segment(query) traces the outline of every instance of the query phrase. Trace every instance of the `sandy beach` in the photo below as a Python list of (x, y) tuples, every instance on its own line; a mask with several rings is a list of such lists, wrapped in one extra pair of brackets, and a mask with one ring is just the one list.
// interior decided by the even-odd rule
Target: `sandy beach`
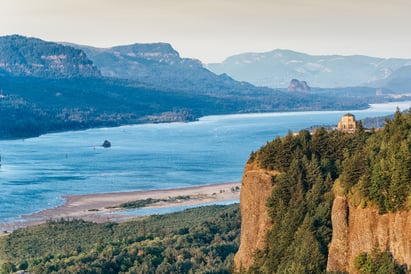
[[(21, 220), (11, 223), (0, 223), (0, 234), (14, 230), (18, 228), (36, 225), (50, 220), (71, 219), (82, 219), (87, 221), (100, 222), (106, 222), (110, 221), (115, 222), (136, 217), (134, 214), (128, 214), (121, 208), (116, 207), (123, 203), (144, 200), (149, 198), (162, 200), (144, 207), (155, 209), (185, 206), (191, 206), (229, 201), (239, 199), (241, 182), (233, 182), (229, 183), (225, 183), (170, 189), (143, 191), (80, 195), (70, 196), (63, 196), (65, 203), (57, 207), (44, 210), (33, 214), (21, 216)], [(183, 199), (178, 199), (181, 197), (186, 197)]]

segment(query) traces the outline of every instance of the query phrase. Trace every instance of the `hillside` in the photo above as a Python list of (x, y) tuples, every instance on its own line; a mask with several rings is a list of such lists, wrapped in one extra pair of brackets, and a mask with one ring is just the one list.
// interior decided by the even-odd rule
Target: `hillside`
[(411, 252), (411, 218), (410, 213), (411, 183), (411, 133), (411, 113), (402, 113), (398, 111), (392, 120), (387, 122), (382, 130), (368, 133), (360, 130), (353, 134), (346, 134), (336, 131), (316, 130), (313, 135), (306, 131), (273, 140), (251, 155), (243, 176), (240, 204), (242, 218), (241, 239), (239, 251), (235, 258), (236, 269), (250, 273), (322, 273), (328, 271), (371, 273), (405, 273), (410, 270)]
[(11, 138), (27, 138), (50, 132), (152, 122), (192, 121), (206, 115), (258, 112), (346, 109), (358, 109), (367, 107), (376, 98), (365, 96), (344, 96), (337, 99), (335, 94), (313, 94), (290, 93), (268, 88), (259, 88), (247, 83), (236, 81), (226, 75), (216, 75), (206, 69), (196, 60), (180, 58), (179, 54), (168, 44), (137, 44), (106, 49), (83, 47), (84, 51), (65, 45), (43, 41), (39, 39), (14, 35), (0, 37), (0, 139)]
[[(307, 81), (311, 87), (328, 88), (354, 87), (357, 86), (374, 86), (375, 81), (387, 79), (390, 75), (403, 66), (410, 64), (411, 59), (398, 59), (392, 58), (386, 59), (357, 55), (351, 56), (329, 55), (310, 55), (294, 51), (277, 49), (269, 52), (259, 53), (245, 53), (229, 57), (221, 63), (208, 64), (207, 68), (218, 74), (225, 73), (237, 80), (242, 81), (246, 81), (257, 86), (263, 86), (275, 88), (286, 88), (292, 78)], [(383, 87), (390, 88), (390, 86), (384, 86)]]
[(0, 238), (0, 274), (6, 274), (19, 270), (26, 270), (32, 273), (162, 273), (218, 273), (227, 274), (232, 272), (233, 255), (238, 249), (240, 222), (238, 204), (229, 206), (212, 206), (190, 209), (176, 213), (146, 217), (121, 223), (111, 223), (99, 224), (80, 221), (67, 221), (51, 222), (38, 226), (18, 230), (9, 235)]
[(378, 83), (381, 86), (388, 87), (392, 89), (396, 90), (400, 92), (409, 93), (411, 92), (411, 67), (409, 64), (408, 66), (404, 66), (400, 68), (394, 72), (386, 79)]
[(0, 76), (19, 76), (17, 77), (27, 76), (43, 78), (60, 78), (83, 77), (97, 77), (101, 76), (100, 72), (90, 59), (87, 58), (86, 54), (82, 51), (68, 46), (64, 46), (56, 43), (48, 42), (35, 38), (29, 38), (17, 35), (0, 37)]
[(104, 76), (132, 80), (145, 83), (154, 87), (169, 90), (176, 90), (198, 94), (200, 93), (219, 97), (236, 94), (237, 95), (248, 95), (265, 93), (269, 92), (275, 95), (279, 95), (278, 91), (269, 89), (257, 88), (248, 83), (236, 81), (224, 74), (220, 75), (216, 75), (204, 67), (201, 62), (195, 59), (185, 58), (181, 58), (179, 54), (170, 44), (164, 43), (153, 43), (151, 44), (136, 44), (120, 46), (116, 46), (111, 48), (99, 48), (70, 44), (72, 46), (83, 50), (89, 57), (99, 68)]

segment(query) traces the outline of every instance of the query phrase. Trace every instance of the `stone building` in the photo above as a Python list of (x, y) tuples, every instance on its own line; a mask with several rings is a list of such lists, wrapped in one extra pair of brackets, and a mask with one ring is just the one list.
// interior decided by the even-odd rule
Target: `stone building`
[(338, 128), (337, 129), (344, 132), (354, 132), (357, 128), (357, 123), (353, 114), (348, 113), (344, 115), (343, 116), (341, 120), (338, 124)]

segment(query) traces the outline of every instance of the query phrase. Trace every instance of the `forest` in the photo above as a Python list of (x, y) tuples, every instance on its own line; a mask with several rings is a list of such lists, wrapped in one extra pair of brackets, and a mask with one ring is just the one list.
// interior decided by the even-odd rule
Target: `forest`
[[(250, 155), (249, 161), (257, 163), (261, 168), (280, 172), (272, 178), (274, 187), (267, 204), (269, 216), (273, 225), (266, 236), (266, 248), (255, 253), (255, 264), (247, 271), (237, 270), (248, 273), (326, 273), (328, 247), (332, 237), (331, 208), (334, 197), (333, 188), (337, 187), (363, 207), (378, 207), (380, 214), (411, 209), (411, 112), (401, 113), (398, 109), (392, 120), (388, 119), (382, 129), (365, 130), (360, 122), (356, 132), (351, 134), (322, 128), (317, 129), (312, 133), (307, 130), (274, 139)], [(204, 207), (166, 215), (153, 216), (121, 223), (96, 224), (78, 220), (51, 222), (39, 226), (16, 230), (9, 235), (0, 238), (0, 273), (8, 273), (19, 269), (42, 273), (233, 273), (233, 256), (238, 251), (240, 230), (240, 214), (238, 205)], [(360, 273), (407, 273), (406, 266), (397, 264), (388, 251), (377, 249), (370, 253), (359, 254), (354, 263)]]
[(19, 270), (24, 270), (36, 273), (210, 273), (233, 273), (233, 257), (239, 246), (240, 224), (239, 205), (235, 204), (227, 206), (211, 206), (189, 209), (181, 212), (163, 215), (155, 215), (121, 223), (108, 223), (100, 224), (76, 220), (51, 222), (38, 226), (16, 230), (8, 236), (0, 238), (0, 273), (8, 273)]
[(35, 137), (46, 133), (71, 130), (79, 130), (100, 127), (111, 127), (129, 124), (169, 122), (185, 122), (195, 120), (203, 116), (238, 113), (251, 113), (281, 111), (325, 110), (346, 109), (359, 109), (368, 107), (369, 98), (348, 97), (341, 100), (335, 100), (335, 94), (326, 95), (306, 94), (293, 94), (265, 88), (259, 88), (246, 84), (242, 85), (238, 83), (233, 88), (222, 85), (209, 86), (206, 81), (198, 84), (201, 89), (186, 82), (186, 88), (177, 89), (158, 87), (153, 84), (121, 79), (96, 77), (61, 78), (57, 79), (26, 77), (0, 76), (0, 139), (21, 138)]
[[(270, 141), (258, 151), (252, 154), (249, 161), (256, 161), (263, 168), (280, 171), (278, 175), (273, 177), (274, 190), (267, 203), (269, 214), (273, 224), (267, 236), (267, 247), (255, 254), (255, 263), (248, 273), (324, 273), (327, 265), (328, 249), (332, 234), (331, 217), (331, 209), (333, 198), (333, 186), (341, 185), (346, 195), (357, 197), (361, 206), (377, 206), (381, 213), (410, 209), (411, 185), (410, 177), (411, 163), (411, 112), (401, 113), (398, 109), (392, 120), (387, 120), (384, 129), (365, 131), (359, 123), (359, 129), (353, 134), (317, 129), (312, 135), (307, 129), (294, 135), (290, 132), (287, 136)], [(405, 273), (404, 266), (398, 266), (389, 254), (389, 252), (375, 252), (371, 254), (361, 254), (357, 260), (357, 266), (361, 273)], [(373, 268), (375, 272), (366, 272)]]

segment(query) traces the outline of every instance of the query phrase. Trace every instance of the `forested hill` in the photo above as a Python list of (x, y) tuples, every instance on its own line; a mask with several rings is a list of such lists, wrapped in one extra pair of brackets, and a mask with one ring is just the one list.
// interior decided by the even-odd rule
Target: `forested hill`
[(150, 216), (118, 224), (114, 223), (98, 224), (81, 221), (69, 221), (51, 222), (38, 226), (17, 230), (8, 236), (0, 237), (0, 273), (8, 274), (20, 270), (25, 270), (29, 273), (161, 273), (215, 273), (228, 274), (233, 272), (233, 257), (238, 247), (240, 223), (238, 204), (227, 206), (212, 206), (190, 209), (180, 212), (163, 215)]
[[(137, 44), (106, 49), (83, 48), (91, 56), (90, 60), (84, 51), (69, 46), (21, 36), (15, 35), (0, 37), (0, 139), (32, 137), (49, 132), (83, 129), (97, 127), (153, 122), (191, 121), (205, 115), (258, 112), (351, 109), (366, 108), (373, 98), (365, 96), (344, 96), (337, 99), (335, 95), (291, 93), (265, 88), (258, 88), (244, 82), (238, 82), (225, 75), (216, 75), (207, 70), (196, 60), (182, 58), (169, 44)], [(101, 76), (99, 65), (106, 76)]]
[[(364, 207), (378, 207), (380, 214), (389, 212), (406, 211), (411, 208), (411, 113), (401, 113), (397, 111), (393, 120), (388, 121), (382, 130), (375, 132), (366, 132), (360, 128), (355, 134), (347, 134), (335, 131), (316, 130), (312, 135), (307, 131), (301, 131), (296, 136), (291, 135), (271, 141), (250, 157), (249, 164), (254, 163), (264, 170), (273, 170), (280, 172), (273, 177), (273, 190), (267, 203), (269, 216), (271, 223), (267, 235), (267, 243), (265, 248), (257, 252), (254, 263), (249, 269), (250, 273), (324, 273), (327, 265), (328, 251), (332, 233), (331, 216), (331, 207), (336, 189), (348, 196), (351, 202)], [(386, 273), (404, 273), (389, 255), (393, 251), (380, 246), (382, 254), (370, 254), (357, 265), (361, 268), (367, 264), (371, 270), (388, 269)], [(408, 243), (391, 243), (396, 246), (404, 246)], [(247, 233), (247, 228), (242, 228), (242, 233)], [(242, 199), (241, 203), (247, 202)]]
[(82, 77), (97, 77), (101, 76), (100, 72), (90, 59), (89, 60), (83, 51), (67, 46), (51, 42), (47, 42), (36, 38), (29, 38), (17, 35), (0, 37), (0, 76), (19, 76), (17, 77), (27, 76), (45, 78), (59, 78)]
[(154, 43), (150, 44), (135, 44), (120, 46), (109, 48), (99, 48), (70, 44), (68, 44), (84, 51), (87, 55), (99, 68), (104, 76), (125, 79), (134, 80), (148, 84), (153, 87), (165, 90), (177, 90), (187, 92), (193, 94), (203, 94), (221, 97), (229, 95), (240, 95), (251, 96), (264, 93), (270, 93), (274, 96), (286, 96), (275, 90), (264, 88), (258, 88), (246, 82), (242, 82), (236, 81), (225, 74), (217, 75), (205, 68), (199, 60), (188, 58), (181, 58), (178, 52), (168, 43)]

